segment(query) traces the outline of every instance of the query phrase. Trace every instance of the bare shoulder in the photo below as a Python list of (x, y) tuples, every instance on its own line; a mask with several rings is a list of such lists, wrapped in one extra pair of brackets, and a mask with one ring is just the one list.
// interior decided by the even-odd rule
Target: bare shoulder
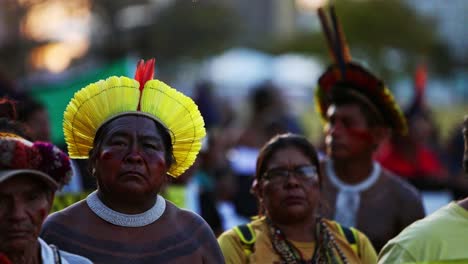
[(45, 223), (50, 222), (74, 222), (80, 219), (83, 215), (86, 210), (88, 210), (88, 207), (85, 200), (76, 203), (62, 210), (53, 213), (48, 216)]
[[(216, 239), (212, 230), (210, 227), (202, 217), (193, 212), (179, 208), (170, 202), (168, 200), (166, 203), (166, 210), (164, 214), (163, 221), (159, 226), (170, 226), (169, 230), (168, 228), (160, 231), (164, 233), (184, 232), (188, 232), (201, 238), (205, 238), (207, 240), (216, 240)], [(188, 239), (192, 239), (189, 236)]]
[(81, 201), (60, 211), (50, 214), (46, 219), (42, 227), (41, 236), (45, 236), (52, 230), (57, 230), (64, 227), (74, 227), (78, 228), (83, 226), (83, 223), (89, 223), (88, 219), (84, 219), (90, 214), (85, 212), (90, 211), (90, 210), (85, 201)]
[[(203, 263), (224, 263), (224, 259), (216, 239), (212, 230), (210, 227), (202, 217), (190, 211), (179, 208), (167, 200), (166, 202), (165, 221), (169, 221), (165, 223), (165, 224), (171, 227), (172, 236), (177, 238), (178, 243), (185, 244), (190, 244), (196, 248), (203, 260)], [(183, 235), (177, 235), (177, 232), (182, 232)], [(184, 236), (187, 241), (182, 242)]]
[(179, 208), (169, 201), (166, 200), (166, 209), (167, 219), (172, 222), (176, 222), (181, 224), (184, 225), (194, 225), (192, 224), (204, 225), (209, 226), (206, 222), (202, 217), (195, 213), (191, 211)]

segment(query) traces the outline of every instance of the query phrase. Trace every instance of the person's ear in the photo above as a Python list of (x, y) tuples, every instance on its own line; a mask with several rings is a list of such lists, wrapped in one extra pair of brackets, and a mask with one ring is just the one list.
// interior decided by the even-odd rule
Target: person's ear
[(90, 173), (92, 177), (96, 178), (96, 168), (95, 170), (97, 163), (97, 152), (96, 154), (98, 147), (96, 147), (98, 146), (94, 147), (89, 151), (88, 166), (89, 173)]
[(260, 201), (263, 199), (263, 195), (261, 183), (256, 179), (254, 179), (250, 192), (255, 196), (257, 196)]

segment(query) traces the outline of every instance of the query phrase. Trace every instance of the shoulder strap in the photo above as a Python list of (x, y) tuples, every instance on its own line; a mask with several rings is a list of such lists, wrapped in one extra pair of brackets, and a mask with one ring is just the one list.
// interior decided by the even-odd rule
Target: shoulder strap
[(53, 252), (54, 256), (54, 263), (57, 264), (62, 264), (60, 252), (56, 246), (52, 244), (50, 245), (49, 245)]
[(360, 257), (359, 246), (358, 232), (356, 229), (347, 227), (335, 222), (342, 236), (343, 235), (344, 236), (350, 245), (353, 251)]
[(245, 225), (241, 225), (234, 227), (234, 230), (239, 237), (241, 241), (244, 252), (247, 256), (253, 253), (253, 247), (256, 240), (255, 232), (253, 230), (250, 224), (243, 224)]

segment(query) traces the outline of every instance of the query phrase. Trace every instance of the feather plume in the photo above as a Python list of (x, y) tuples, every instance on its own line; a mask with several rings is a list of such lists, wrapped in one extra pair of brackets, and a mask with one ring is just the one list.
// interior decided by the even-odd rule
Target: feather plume
[(339, 66), (341, 77), (345, 79), (346, 69), (346, 64), (351, 61), (351, 57), (347, 43), (343, 32), (340, 24), (336, 15), (334, 6), (330, 5), (329, 11), (329, 15), (332, 23), (332, 28), (329, 23), (328, 19), (322, 7), (318, 9), (318, 14), (321, 24), (324, 33), (327, 41), (327, 46), (333, 60), (333, 62)]
[(334, 28), (336, 36), (337, 45), (338, 45), (342, 55), (345, 64), (351, 62), (351, 56), (348, 44), (347, 43), (344, 32), (343, 31), (337, 15), (336, 15), (334, 6), (330, 6), (330, 13), (332, 18), (334, 22)]
[(145, 112), (157, 117), (172, 133), (173, 153), (176, 160), (177, 166), (172, 166), (167, 173), (172, 176), (177, 176), (181, 174), (192, 165), (195, 160), (198, 153), (201, 148), (201, 141), (205, 134), (204, 121), (199, 111), (197, 106), (192, 99), (188, 97), (158, 80), (151, 80), (146, 83), (143, 92), (141, 100), (141, 111)]
[[(155, 60), (154, 58), (144, 62), (144, 60), (140, 60), (137, 64), (137, 68), (135, 74), (135, 80), (136, 80), (140, 83), (139, 87), (140, 91), (142, 91), (147, 81), (152, 80), (154, 76), (154, 72)], [(138, 110), (140, 110), (140, 104), (139, 102), (137, 109)]]
[(334, 33), (334, 37), (335, 42), (334, 44), (335, 56), (337, 60), (340, 70), (342, 78), (344, 79), (346, 75), (346, 64), (344, 58), (344, 56), (341, 43), (342, 42), (341, 37), (338, 31), (338, 20), (336, 15), (334, 11), (334, 6), (330, 6), (330, 14), (332, 22)]
[(138, 82), (132, 79), (125, 77), (115, 77), (115, 76), (89, 85), (75, 93), (74, 97), (70, 102), (65, 110), (63, 127), (66, 142), (68, 146), (68, 150), (70, 158), (88, 158), (89, 151), (92, 147), (95, 134), (98, 128), (109, 118), (119, 113), (131, 111), (136, 111), (140, 95), (139, 86)]
[(416, 94), (417, 97), (422, 98), (424, 97), (425, 89), (426, 89), (427, 77), (427, 69), (426, 65), (422, 64), (423, 65), (419, 65), (415, 73), (414, 85)]
[(331, 57), (335, 64), (336, 62), (337, 64), (337, 59), (335, 55), (334, 48), (334, 43), (333, 38), (327, 18), (322, 7), (319, 7), (317, 11), (318, 13), (322, 28), (323, 32), (324, 32), (327, 43), (327, 46)]

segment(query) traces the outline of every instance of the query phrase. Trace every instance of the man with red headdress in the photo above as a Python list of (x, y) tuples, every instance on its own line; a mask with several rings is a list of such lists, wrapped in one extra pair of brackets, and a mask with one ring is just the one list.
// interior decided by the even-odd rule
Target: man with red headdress
[(325, 142), (329, 158), (323, 162), (325, 174), (322, 191), (326, 203), (322, 210), (325, 217), (333, 219), (346, 226), (354, 226), (366, 234), (377, 250), (409, 224), (425, 216), (420, 196), (415, 188), (384, 169), (372, 159), (374, 152), (389, 132), (405, 134), (407, 129), (405, 120), (391, 93), (380, 80), (360, 65), (352, 62), (332, 6), (331, 13), (333, 28), (329, 27), (324, 11), (320, 8), (319, 13), (330, 50), (335, 61), (319, 78), (316, 93), (316, 103), (318, 111), (325, 122)]

